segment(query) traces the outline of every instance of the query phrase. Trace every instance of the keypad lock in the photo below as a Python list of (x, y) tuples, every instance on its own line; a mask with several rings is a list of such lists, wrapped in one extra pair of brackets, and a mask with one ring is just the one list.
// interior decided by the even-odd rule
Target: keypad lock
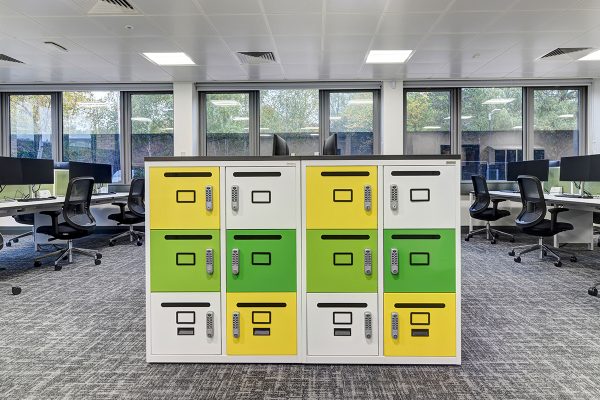
[(371, 185), (365, 185), (364, 188), (364, 207), (365, 211), (371, 211), (372, 207), (372, 192)]
[(399, 205), (398, 202), (398, 187), (395, 183), (390, 186), (390, 206), (393, 211), (397, 210)]
[(239, 273), (239, 249), (232, 249), (232, 274), (234, 275), (238, 275)]
[(212, 185), (207, 185), (205, 189), (206, 209), (208, 211), (212, 211), (213, 209), (213, 189)]
[(214, 336), (214, 313), (213, 311), (209, 311), (206, 315), (206, 334), (208, 338), (213, 338)]
[(394, 311), (391, 315), (391, 333), (392, 339), (398, 339), (399, 335), (399, 326), (398, 313)]
[(214, 272), (214, 253), (213, 249), (206, 249), (206, 271), (208, 275), (212, 275)]
[(239, 338), (240, 336), (240, 313), (238, 312), (233, 312), (232, 319), (232, 333), (234, 338)]
[(371, 339), (372, 337), (372, 315), (370, 311), (366, 311), (364, 314), (364, 322), (365, 338), (367, 339)]
[(371, 275), (372, 273), (372, 253), (370, 249), (365, 249), (364, 252), (364, 271), (365, 275)]
[(399, 261), (398, 250), (394, 248), (392, 248), (390, 257), (391, 261), (391, 274), (396, 276), (399, 272)]
[(239, 186), (235, 185), (234, 184), (231, 188), (231, 206), (233, 211), (239, 211)]

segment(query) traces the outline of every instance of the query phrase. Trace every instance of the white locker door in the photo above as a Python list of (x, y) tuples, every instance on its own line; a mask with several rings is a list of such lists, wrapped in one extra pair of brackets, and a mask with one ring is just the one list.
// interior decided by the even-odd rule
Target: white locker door
[(220, 293), (151, 293), (151, 333), (152, 355), (190, 355), (221, 354), (220, 313)]
[(384, 166), (384, 229), (401, 229), (454, 228), (456, 224), (456, 203), (459, 199), (457, 170), (455, 166), (433, 165), (429, 166)]
[(309, 356), (368, 356), (378, 355), (378, 338), (377, 293), (307, 293), (307, 347)]
[(295, 229), (300, 198), (297, 187), (295, 167), (226, 167), (226, 229)]

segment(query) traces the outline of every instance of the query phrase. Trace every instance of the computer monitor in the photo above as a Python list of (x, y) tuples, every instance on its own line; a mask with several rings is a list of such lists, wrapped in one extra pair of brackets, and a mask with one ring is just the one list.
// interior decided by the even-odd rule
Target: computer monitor
[(21, 184), (25, 185), (54, 184), (54, 160), (42, 159), (20, 158), (22, 177)]
[(337, 133), (334, 133), (327, 138), (324, 144), (322, 154), (325, 155), (336, 155), (338, 154), (337, 150)]
[(549, 160), (531, 160), (529, 161), (509, 162), (507, 166), (507, 181), (516, 181), (519, 175), (526, 175), (533, 176), (537, 177), (540, 181), (548, 181), (549, 169)]
[(69, 161), (69, 178), (71, 179), (77, 177), (93, 177), (96, 184), (108, 183), (112, 183), (112, 166), (109, 164), (89, 163), (81, 162), (77, 162)]
[(591, 158), (587, 156), (571, 156), (569, 157), (562, 157), (560, 165), (560, 181), (575, 181), (579, 182), (584, 181), (588, 181), (590, 177)]
[(273, 148), (272, 155), (275, 156), (288, 156), (290, 153), (289, 148), (286, 141), (280, 136), (276, 134), (273, 134)]
[(599, 182), (600, 180), (600, 154), (595, 154), (588, 156), (590, 159), (590, 167), (589, 172), (588, 181), (595, 182)]
[(21, 163), (20, 159), (16, 158), (8, 157), (0, 157), (0, 186), (9, 185), (18, 185), (22, 184), (22, 180)]

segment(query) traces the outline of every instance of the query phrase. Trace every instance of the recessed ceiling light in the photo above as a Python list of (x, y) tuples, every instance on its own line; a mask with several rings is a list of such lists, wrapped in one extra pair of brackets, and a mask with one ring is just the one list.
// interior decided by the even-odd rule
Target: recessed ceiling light
[(600, 50), (597, 50), (582, 57), (577, 60), (584, 61), (595, 61), (600, 60)]
[(224, 107), (239, 106), (241, 105), (238, 101), (234, 100), (220, 100), (216, 99), (218, 100), (210, 100), (211, 103), (216, 106), (220, 107)]
[(502, 105), (510, 103), (514, 101), (516, 99), (514, 98), (498, 98), (494, 99), (490, 99), (483, 102), (482, 104), (487, 104), (491, 105), (502, 104)]
[(176, 66), (191, 65), (195, 65), (194, 61), (187, 55), (182, 52), (175, 52), (171, 53), (142, 53), (143, 56), (154, 63), (158, 65), (165, 66)]
[(353, 99), (349, 101), (348, 104), (353, 105), (365, 105), (372, 104), (374, 100), (370, 99)]
[(371, 50), (368, 55), (366, 61), (367, 64), (385, 64), (402, 63), (406, 62), (413, 52), (413, 50)]
[(441, 129), (441, 126), (425, 126), (421, 129)]
[(563, 115), (559, 115), (558, 118), (568, 119), (569, 118), (573, 118), (576, 116), (573, 114), (561, 114)]

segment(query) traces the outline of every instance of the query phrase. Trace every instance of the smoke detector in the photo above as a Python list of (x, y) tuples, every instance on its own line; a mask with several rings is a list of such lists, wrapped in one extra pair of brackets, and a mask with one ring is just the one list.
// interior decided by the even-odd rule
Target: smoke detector
[(238, 58), (242, 64), (250, 65), (265, 64), (272, 64), (277, 63), (274, 56), (273, 52), (237, 52), (236, 54)]

